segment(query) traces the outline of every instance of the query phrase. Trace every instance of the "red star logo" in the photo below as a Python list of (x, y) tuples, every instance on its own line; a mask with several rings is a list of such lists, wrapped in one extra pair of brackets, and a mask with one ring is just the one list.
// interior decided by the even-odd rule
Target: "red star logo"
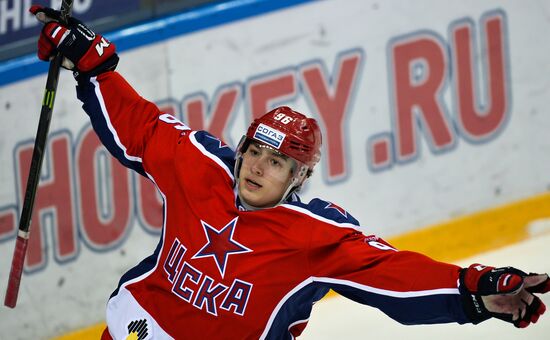
[(214, 259), (222, 278), (224, 277), (227, 263), (229, 255), (239, 254), (252, 252), (252, 250), (236, 241), (233, 237), (238, 217), (236, 217), (220, 230), (218, 230), (201, 220), (201, 222), (207, 239), (206, 243), (191, 259), (211, 257)]

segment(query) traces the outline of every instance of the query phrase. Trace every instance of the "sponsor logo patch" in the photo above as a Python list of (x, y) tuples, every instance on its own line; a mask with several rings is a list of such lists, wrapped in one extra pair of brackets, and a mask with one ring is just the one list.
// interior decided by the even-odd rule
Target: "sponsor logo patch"
[(127, 340), (144, 340), (148, 337), (149, 333), (148, 325), (146, 319), (143, 319), (139, 320), (135, 320), (129, 323), (127, 327), (128, 331), (128, 335), (126, 339)]
[(279, 149), (286, 136), (286, 134), (272, 128), (263, 124), (259, 124), (254, 134), (254, 138), (265, 143), (270, 146), (274, 147), (275, 149)]

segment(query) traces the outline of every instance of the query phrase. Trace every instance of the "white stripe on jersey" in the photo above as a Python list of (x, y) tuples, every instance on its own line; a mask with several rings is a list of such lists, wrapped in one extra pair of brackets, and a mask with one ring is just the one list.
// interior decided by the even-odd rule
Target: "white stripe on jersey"
[(310, 277), (299, 284), (285, 295), (279, 302), (273, 311), (267, 323), (265, 328), (259, 339), (265, 339), (270, 331), (272, 323), (273, 323), (275, 318), (285, 302), (297, 292), (309, 284), (313, 283), (312, 277)]
[(382, 295), (397, 298), (404, 298), (419, 297), (435, 295), (460, 295), (458, 288), (440, 288), (427, 290), (411, 291), (395, 291), (377, 288), (357, 283), (352, 281), (325, 277), (312, 277), (312, 282), (319, 282), (343, 285), (355, 288), (361, 290), (379, 295)]
[(142, 159), (140, 157), (128, 155), (126, 147), (122, 143), (116, 131), (112, 125), (103, 97), (101, 92), (99, 83), (97, 81), (97, 77), (93, 77), (89, 80), (95, 87), (95, 93), (100, 105), (102, 113), (109, 129), (113, 136), (114, 140), (117, 145), (123, 152), (125, 158), (131, 161), (137, 161), (142, 163)]
[(359, 226), (355, 225), (351, 223), (340, 223), (316, 214), (307, 209), (293, 205), (287, 204), (281, 204), (280, 206), (285, 208), (299, 212), (309, 216), (318, 220), (325, 223), (330, 224), (337, 227), (342, 227), (351, 228), (362, 232), (362, 231)]
[[(290, 334), (290, 332), (291, 328), (298, 324), (307, 323), (309, 320), (309, 318), (305, 319), (304, 319), (296, 321), (290, 324), (288, 328), (287, 328)], [(295, 338), (293, 334), (291, 332), (291, 340), (294, 340)]]

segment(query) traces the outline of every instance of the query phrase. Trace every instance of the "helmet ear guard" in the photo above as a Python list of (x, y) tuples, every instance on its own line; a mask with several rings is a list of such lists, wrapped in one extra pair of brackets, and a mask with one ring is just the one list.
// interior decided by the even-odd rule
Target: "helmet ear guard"
[(312, 172), (312, 169), (310, 169), (304, 164), (300, 164), (297, 161), (297, 165), (298, 171), (294, 172), (292, 177), (290, 183), (282, 197), (282, 198), (279, 204), (285, 201), (292, 193), (299, 192), (305, 180), (309, 177)]
[(242, 164), (242, 159), (243, 155), (247, 150), (249, 146), (251, 141), (245, 136), (242, 136), (239, 142), (236, 150), (235, 159), (236, 161), (234, 167), (234, 173), (235, 185), (238, 185), (238, 180), (240, 171)]

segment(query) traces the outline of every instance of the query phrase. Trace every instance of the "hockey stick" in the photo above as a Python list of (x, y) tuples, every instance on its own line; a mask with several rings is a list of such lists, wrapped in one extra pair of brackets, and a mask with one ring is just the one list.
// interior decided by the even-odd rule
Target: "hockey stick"
[[(40, 176), (41, 168), (44, 155), (46, 142), (50, 124), (57, 87), (61, 63), (63, 59), (62, 55), (58, 52), (50, 63), (41, 110), (39, 121), (26, 188), (22, 211), (20, 219), (19, 228), (10, 271), (9, 279), (4, 302), (5, 306), (12, 308), (16, 307), (19, 289), (30, 232), (30, 227), (35, 196)], [(60, 11), (61, 15), (60, 22), (66, 24), (71, 13), (73, 1), (74, 0), (63, 0)]]

